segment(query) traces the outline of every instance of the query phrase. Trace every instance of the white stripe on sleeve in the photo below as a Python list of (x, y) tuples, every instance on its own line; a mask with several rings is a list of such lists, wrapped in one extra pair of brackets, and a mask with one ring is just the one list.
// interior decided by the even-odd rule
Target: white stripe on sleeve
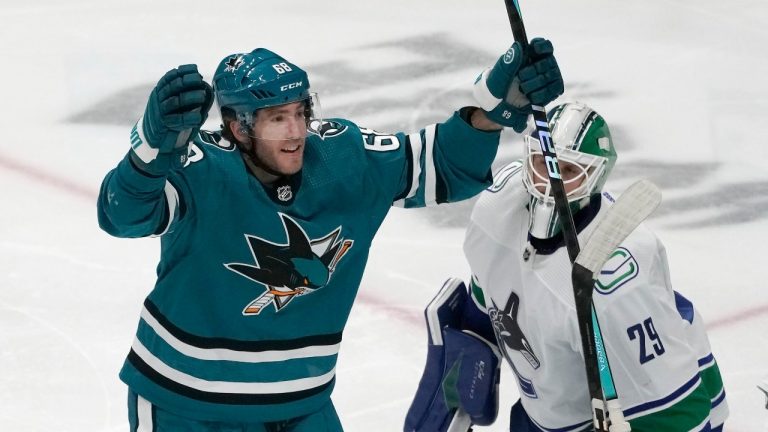
[(419, 187), (419, 179), (421, 172), (421, 151), (423, 146), (420, 132), (409, 134), (409, 139), (411, 155), (411, 183), (410, 188), (405, 198), (396, 201), (393, 205), (399, 207), (404, 207), (406, 199), (414, 197)]
[(163, 235), (167, 233), (173, 221), (179, 206), (179, 195), (177, 190), (173, 186), (170, 182), (166, 181), (164, 188), (167, 203), (169, 212), (167, 225), (163, 229), (161, 233), (153, 235), (152, 237), (158, 237)]
[(433, 154), (434, 150), (434, 144), (437, 125), (433, 124), (425, 128), (425, 142), (426, 146), (425, 150), (424, 167), (425, 172), (424, 187), (424, 199), (425, 205), (435, 204), (436, 200), (436, 177)]

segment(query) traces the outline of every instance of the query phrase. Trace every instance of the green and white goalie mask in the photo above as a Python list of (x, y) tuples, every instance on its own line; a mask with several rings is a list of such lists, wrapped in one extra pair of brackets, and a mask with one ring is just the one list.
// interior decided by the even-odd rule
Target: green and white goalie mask
[[(588, 205), (592, 196), (600, 193), (615, 163), (617, 157), (608, 126), (604, 119), (596, 112), (582, 103), (566, 103), (556, 107), (548, 112), (549, 125), (558, 160), (561, 176), (567, 195), (571, 211), (574, 214)], [(530, 128), (533, 132), (524, 137), (526, 159), (523, 168), (523, 182), (530, 197), (529, 208), (529, 231), (532, 236), (543, 239), (549, 238), (557, 234), (561, 228), (541, 148), (535, 128)]]
[[(248, 131), (248, 135), (254, 138), (265, 140), (290, 140), (305, 137), (304, 130), (319, 135), (322, 119), (318, 94), (309, 91), (310, 85), (307, 74), (304, 70), (271, 51), (263, 48), (258, 48), (249, 53), (232, 54), (222, 59), (214, 75), (213, 85), (216, 102), (224, 119), (226, 110), (235, 115), (241, 130)], [(268, 121), (260, 122), (258, 136), (254, 135), (253, 128), (257, 115), (268, 115)], [(296, 132), (298, 124), (302, 129), (300, 133)]]

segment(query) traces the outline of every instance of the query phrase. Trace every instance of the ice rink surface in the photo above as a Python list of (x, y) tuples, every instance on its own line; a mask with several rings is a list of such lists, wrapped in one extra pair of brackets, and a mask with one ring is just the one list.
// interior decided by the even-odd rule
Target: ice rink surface
[[(151, 87), (169, 68), (196, 62), (208, 80), (221, 57), (264, 45), (307, 69), (314, 89), (320, 93), (325, 117), (348, 117), (365, 126), (384, 131), (411, 131), (447, 117), (455, 108), (472, 103), (470, 89), (475, 76), (509, 47), (511, 37), (502, 1), (413, 0), (312, 2), (306, 1), (72, 1), (35, 0), (0, 4), (0, 80), (3, 84), (3, 137), (0, 141), (0, 431), (127, 431), (125, 387), (116, 376), (131, 343), (143, 298), (152, 287), (159, 246), (157, 239), (123, 240), (110, 237), (97, 228), (95, 203), (100, 181), (128, 149), (129, 130), (142, 111)], [(618, 193), (637, 177), (649, 178), (662, 188), (666, 201), (649, 222), (668, 246), (673, 286), (694, 301), (707, 321), (713, 349), (723, 373), (731, 411), (727, 432), (768, 431), (768, 410), (756, 384), (768, 377), (768, 162), (767, 3), (763, 0), (655, 0), (640, 2), (550, 0), (522, 2), (529, 36), (543, 35), (553, 40), (568, 91), (560, 100), (580, 100), (594, 106), (611, 124), (620, 158), (609, 188)], [(391, 212), (372, 248), (369, 265), (344, 336), (334, 400), (347, 431), (399, 431), (423, 367), (426, 338), (421, 311), (447, 276), (469, 276), (460, 249), (470, 202), (434, 209)], [(503, 410), (495, 426), (478, 430), (506, 431), (507, 408), (518, 396), (512, 375), (503, 375)], [(517, 156), (523, 146), (516, 134), (504, 134), (498, 164)], [(213, 116), (206, 125), (215, 129), (218, 120)]]

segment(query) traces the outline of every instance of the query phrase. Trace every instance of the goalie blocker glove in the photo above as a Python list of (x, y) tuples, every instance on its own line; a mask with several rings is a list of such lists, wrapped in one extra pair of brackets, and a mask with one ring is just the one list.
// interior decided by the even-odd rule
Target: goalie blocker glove
[(524, 54), (520, 42), (515, 42), (504, 55), (499, 58), (493, 67), (482, 72), (475, 81), (473, 92), (478, 103), (488, 114), (488, 118), (500, 125), (513, 128), (516, 132), (521, 133), (526, 129), (528, 116), (532, 113), (532, 105), (544, 106), (555, 99), (564, 92), (564, 83), (557, 63), (553, 54), (553, 47), (550, 41), (540, 38), (535, 38), (529, 43), (528, 52)]
[(498, 387), (500, 375), (500, 353), (494, 346), (478, 335), (468, 330), (460, 330), (465, 319), (465, 304), (470, 300), (464, 283), (458, 279), (449, 279), (425, 310), (429, 339), (426, 365), (415, 396), (407, 414), (404, 427), (405, 432), (440, 432), (467, 431), (472, 424), (487, 425), (494, 423), (498, 413)]
[(213, 93), (210, 85), (205, 82), (194, 64), (180, 66), (167, 72), (159, 81), (150, 95), (144, 114), (138, 121), (131, 132), (131, 160), (143, 171), (151, 175), (164, 176), (169, 170), (183, 166), (186, 161), (188, 141), (195, 136), (206, 119), (213, 102)]

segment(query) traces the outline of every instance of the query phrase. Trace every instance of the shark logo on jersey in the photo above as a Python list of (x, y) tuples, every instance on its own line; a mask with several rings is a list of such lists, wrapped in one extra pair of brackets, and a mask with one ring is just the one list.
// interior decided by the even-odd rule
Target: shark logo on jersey
[(612, 293), (636, 277), (639, 272), (639, 265), (637, 261), (628, 249), (621, 247), (613, 252), (601, 270), (594, 287), (597, 292), (604, 295)]
[(492, 322), (497, 338), (503, 342), (506, 348), (502, 350), (509, 363), (513, 363), (508, 353), (507, 349), (519, 352), (535, 370), (540, 367), (540, 362), (538, 359), (519, 325), (517, 318), (520, 300), (517, 294), (511, 292), (504, 309), (501, 310), (492, 302), (494, 306), (488, 309), (488, 314)]
[(340, 238), (341, 226), (319, 239), (310, 239), (301, 227), (287, 215), (280, 213), (287, 240), (286, 244), (279, 244), (260, 238), (246, 234), (246, 239), (253, 255), (256, 264), (232, 263), (224, 264), (227, 268), (263, 286), (265, 290), (244, 308), (243, 315), (258, 315), (271, 303), (277, 312), (287, 306), (295, 297), (310, 294), (327, 285), (337, 265), (353, 245), (353, 240)]
[(324, 139), (337, 136), (342, 134), (347, 130), (347, 126), (335, 121), (323, 121), (315, 119), (311, 121), (309, 125), (308, 130)]

